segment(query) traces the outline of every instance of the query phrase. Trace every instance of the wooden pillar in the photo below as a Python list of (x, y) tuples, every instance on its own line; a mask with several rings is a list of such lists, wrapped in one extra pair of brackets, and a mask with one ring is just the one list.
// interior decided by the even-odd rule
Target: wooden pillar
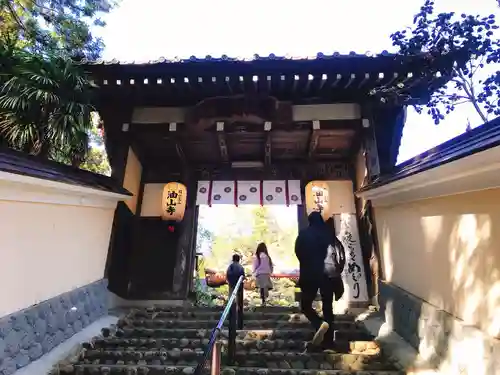
[(308, 218), (305, 204), (303, 204), (297, 206), (298, 227), (299, 231), (308, 227)]
[[(378, 293), (378, 283), (381, 273), (381, 259), (375, 231), (375, 224), (370, 201), (365, 202), (355, 197), (358, 226), (365, 270), (370, 270), (366, 273), (368, 295), (375, 304)], [(363, 112), (362, 147), (365, 153), (365, 165), (367, 169), (368, 179), (368, 183), (372, 182), (378, 176), (385, 171), (383, 159), (381, 162), (377, 140), (381, 134), (382, 128), (376, 129), (375, 124), (374, 108), (364, 107)], [(353, 185), (356, 189), (360, 181), (356, 181), (356, 170), (352, 175)]]
[[(127, 298), (128, 287), (130, 280), (130, 260), (132, 252), (133, 235), (135, 230), (135, 218), (133, 214), (124, 202), (119, 202), (114, 214), (114, 218), (104, 273), (106, 278), (108, 278), (108, 288), (113, 292), (123, 298)], [(130, 139), (127, 127), (132, 114), (131, 110), (123, 111), (123, 107), (108, 107), (98, 111), (104, 124), (104, 138), (106, 151), (112, 171), (111, 177), (121, 185), (123, 185), (130, 141)]]
[(305, 197), (305, 186), (306, 182), (301, 181), (301, 192), (302, 204), (297, 206), (297, 210), (298, 228), (299, 231), (308, 227), (308, 217), (305, 202), (306, 202)]
[(172, 291), (176, 298), (182, 299), (186, 299), (191, 288), (194, 266), (198, 216), (198, 208), (196, 204), (197, 181), (195, 180), (188, 167), (184, 169), (182, 181), (186, 184), (188, 192), (187, 205), (185, 215), (181, 225), (181, 235), (177, 247), (177, 252)]

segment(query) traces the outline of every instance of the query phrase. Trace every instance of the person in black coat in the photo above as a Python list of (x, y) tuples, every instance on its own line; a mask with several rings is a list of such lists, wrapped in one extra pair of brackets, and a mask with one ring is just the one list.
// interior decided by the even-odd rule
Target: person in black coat
[[(232, 257), (232, 262), (229, 266), (226, 272), (226, 279), (228, 283), (229, 287), (229, 294), (233, 294), (232, 293), (240, 277), (243, 276), (245, 279), (245, 272), (243, 267), (240, 263), (241, 258), (239, 254), (234, 254)], [(238, 329), (243, 329), (243, 282), (238, 289), (236, 298), (237, 312), (237, 321)]]
[[(300, 272), (298, 285), (301, 289), (301, 310), (316, 330), (315, 334), (312, 341), (312, 345), (328, 344), (333, 341), (333, 323), (334, 319), (333, 308), (334, 293), (337, 301), (341, 296), (340, 287), (337, 281), (325, 274), (325, 259), (328, 253), (328, 249), (330, 245), (338, 249), (340, 241), (335, 241), (336, 238), (332, 228), (327, 225), (319, 212), (313, 212), (308, 216), (309, 223), (309, 227), (300, 231), (295, 244), (295, 252), (300, 264)], [(320, 291), (323, 309), (323, 319), (317, 314), (312, 305), (319, 290)], [(339, 277), (341, 286), (343, 287), (342, 281)]]

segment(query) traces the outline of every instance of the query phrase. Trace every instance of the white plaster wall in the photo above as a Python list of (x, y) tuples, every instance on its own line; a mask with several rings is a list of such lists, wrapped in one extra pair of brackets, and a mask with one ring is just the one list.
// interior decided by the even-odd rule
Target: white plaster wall
[(328, 216), (339, 214), (343, 214), (347, 213), (354, 214), (356, 213), (354, 198), (353, 185), (352, 181), (346, 181), (327, 181), (329, 188), (330, 199), (329, 212)]
[[(307, 105), (296, 105), (292, 107), (293, 119), (295, 121), (328, 120), (348, 120), (361, 118), (361, 112), (359, 104), (355, 103), (337, 103), (333, 104)], [(177, 123), (184, 123), (188, 108), (184, 107), (136, 107), (133, 112), (132, 123), (141, 124), (152, 124), (176, 122)]]
[(348, 120), (361, 118), (360, 108), (358, 104), (354, 103), (341, 103), (339, 104), (330, 104), (308, 105), (299, 105), (293, 106), (293, 121), (299, 121), (324, 120)]
[(59, 204), (24, 202), (9, 200), (4, 200), (0, 199), (0, 317), (14, 312), (73, 289), (103, 278), (108, 247), (114, 212), (114, 207), (102, 208)]
[(143, 197), (141, 209), (141, 216), (150, 217), (160, 217), (162, 214), (162, 203), (161, 205), (163, 189), (166, 184), (160, 183), (153, 183), (151, 184), (145, 184), (144, 187)]

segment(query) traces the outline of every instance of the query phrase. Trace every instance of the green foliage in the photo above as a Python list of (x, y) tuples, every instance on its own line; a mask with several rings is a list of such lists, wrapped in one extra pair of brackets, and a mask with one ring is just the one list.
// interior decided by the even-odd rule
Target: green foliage
[[(207, 268), (213, 269), (219, 271), (225, 271), (231, 261), (231, 257), (235, 252), (242, 256), (241, 263), (247, 273), (251, 274), (252, 261), (257, 245), (261, 242), (266, 243), (271, 257), (275, 265), (279, 265), (291, 268), (296, 267), (297, 261), (294, 251), (294, 244), (297, 233), (297, 228), (281, 228), (276, 218), (267, 207), (256, 207), (249, 211), (243, 211), (243, 208), (234, 208), (238, 210), (237, 216), (227, 225), (222, 233), (214, 233), (204, 234), (209, 236), (212, 245), (210, 253), (205, 258)], [(200, 235), (198, 235), (197, 245), (200, 241)], [(205, 230), (200, 226), (199, 232)]]
[(40, 55), (79, 58), (85, 57), (93, 59), (100, 57), (103, 47), (102, 41), (92, 35), (90, 29), (91, 25), (100, 26), (105, 25), (100, 16), (108, 12), (117, 5), (117, 1), (109, 0), (0, 0), (0, 14), (2, 21), (0, 28), (0, 39), (4, 43), (18, 47)]
[(200, 280), (196, 278), (195, 283), (196, 305), (200, 306), (211, 307), (214, 305), (213, 299), (211, 294), (203, 288), (203, 285), (202, 285)]
[(13, 148), (36, 155), (56, 160), (67, 158), (72, 165), (81, 165), (88, 151), (89, 133), (92, 125), (91, 114), (93, 110), (90, 93), (93, 86), (80, 69), (68, 60), (57, 58), (49, 59), (20, 50), (11, 50), (1, 45), (0, 57), (5, 68), (0, 77), (0, 135)]
[(101, 146), (102, 142), (93, 130), (91, 96), (93, 85), (82, 69), (74, 64), (72, 59), (88, 58), (94, 59), (99, 57), (103, 46), (102, 41), (93, 37), (90, 31), (91, 25), (104, 26), (99, 16), (110, 11), (117, 3), (113, 0), (0, 0), (0, 143), (15, 149), (103, 174), (110, 174), (109, 164)]
[(93, 147), (91, 147), (89, 152), (85, 158), (85, 161), (80, 166), (80, 168), (91, 172), (103, 175), (110, 176), (111, 174), (111, 169), (107, 158), (104, 150)]

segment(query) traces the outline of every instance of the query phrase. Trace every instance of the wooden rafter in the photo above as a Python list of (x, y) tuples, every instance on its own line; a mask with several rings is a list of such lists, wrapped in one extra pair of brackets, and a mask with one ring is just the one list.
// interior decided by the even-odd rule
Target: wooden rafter
[(271, 166), (272, 154), (272, 123), (270, 122), (266, 122), (264, 126), (264, 129), (266, 132), (265, 153), (265, 165), (269, 166), (270, 164)]
[(216, 124), (217, 138), (221, 158), (223, 162), (228, 162), (229, 160), (228, 150), (227, 145), (226, 136), (224, 132), (224, 122), (217, 122)]
[(187, 165), (187, 159), (180, 140), (179, 135), (177, 131), (177, 123), (173, 122), (169, 124), (169, 133), (172, 134), (172, 138), (175, 145), (176, 154), (183, 165)]
[(309, 144), (308, 151), (308, 159), (312, 159), (319, 143), (319, 139), (320, 121), (316, 120), (315, 119), (312, 123), (312, 127)]

